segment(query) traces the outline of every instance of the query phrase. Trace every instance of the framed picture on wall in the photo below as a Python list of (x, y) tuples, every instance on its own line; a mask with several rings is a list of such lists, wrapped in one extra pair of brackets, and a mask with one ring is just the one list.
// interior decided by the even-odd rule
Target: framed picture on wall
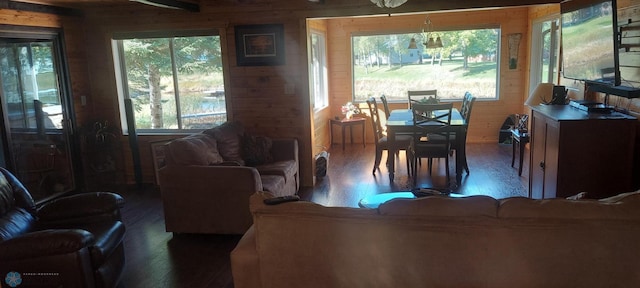
[(263, 25), (239, 25), (235, 26), (235, 31), (237, 62), (237, 66), (263, 66), (282, 65), (285, 63), (284, 48), (284, 28), (282, 24), (267, 24)]

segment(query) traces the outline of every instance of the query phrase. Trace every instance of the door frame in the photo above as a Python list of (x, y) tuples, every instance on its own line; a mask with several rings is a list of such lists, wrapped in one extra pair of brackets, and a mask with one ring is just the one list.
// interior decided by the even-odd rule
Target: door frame
[[(53, 55), (57, 71), (57, 77), (60, 94), (60, 101), (63, 108), (62, 111), (64, 119), (62, 132), (66, 135), (68, 154), (70, 158), (71, 187), (70, 191), (75, 191), (80, 187), (84, 187), (82, 181), (82, 174), (79, 149), (80, 145), (75, 128), (77, 123), (72, 99), (71, 80), (66, 55), (66, 47), (64, 41), (64, 34), (62, 28), (38, 27), (24, 26), (0, 24), (0, 38), (9, 38), (29, 40), (49, 40), (54, 44)], [(12, 172), (16, 171), (16, 164), (13, 159), (10, 147), (12, 147), (12, 140), (9, 133), (10, 123), (8, 119), (7, 107), (4, 104), (0, 106), (0, 126), (4, 128), (5, 133), (0, 133), (0, 164)]]

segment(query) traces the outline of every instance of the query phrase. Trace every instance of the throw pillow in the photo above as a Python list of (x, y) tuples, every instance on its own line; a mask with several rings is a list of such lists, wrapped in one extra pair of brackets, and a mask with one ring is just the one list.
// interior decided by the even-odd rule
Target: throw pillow
[(241, 142), (241, 137), (244, 133), (244, 129), (240, 122), (228, 121), (217, 127), (203, 131), (204, 134), (211, 135), (216, 139), (218, 151), (225, 161), (235, 161), (244, 166), (244, 160), (242, 159)]
[(242, 139), (242, 144), (243, 158), (246, 164), (252, 166), (260, 165), (272, 162), (273, 158), (271, 154), (272, 142), (270, 138), (262, 136), (253, 136), (246, 133)]
[(174, 163), (171, 164), (184, 165), (210, 165), (224, 162), (222, 156), (218, 153), (217, 144), (214, 138), (203, 134), (197, 134), (173, 140), (168, 145), (168, 151), (170, 155), (167, 160)]

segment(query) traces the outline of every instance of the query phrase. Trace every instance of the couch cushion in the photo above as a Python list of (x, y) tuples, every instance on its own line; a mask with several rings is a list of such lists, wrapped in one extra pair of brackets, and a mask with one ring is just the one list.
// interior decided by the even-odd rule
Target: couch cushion
[(167, 159), (167, 164), (186, 165), (201, 165), (205, 166), (222, 163), (224, 159), (222, 157), (218, 152), (216, 140), (212, 137), (205, 134), (195, 134), (189, 136), (173, 140), (168, 144), (167, 149), (168, 156)]
[(250, 166), (254, 166), (269, 163), (273, 161), (273, 157), (271, 153), (271, 150), (273, 143), (271, 139), (267, 137), (261, 136), (254, 136), (247, 133), (242, 137), (242, 156), (245, 161), (246, 165)]
[(498, 211), (499, 218), (534, 218), (538, 219), (542, 218), (553, 219), (583, 219), (616, 220), (640, 220), (640, 209), (637, 209), (640, 198), (640, 192), (618, 196), (614, 198), (598, 200), (568, 200), (560, 198), (538, 200), (521, 197), (508, 198), (502, 200)]
[(496, 199), (486, 196), (473, 196), (458, 198), (439, 196), (430, 196), (414, 199), (398, 199), (389, 201), (380, 205), (378, 210), (381, 215), (415, 216), (446, 217), (470, 217), (483, 216), (495, 218), (497, 216), (498, 202)]
[(244, 129), (241, 123), (234, 121), (230, 121), (224, 123), (220, 126), (203, 131), (203, 133), (214, 137), (217, 141), (219, 154), (223, 157), (225, 161), (235, 161), (244, 166), (244, 160), (242, 159), (241, 142), (241, 137), (244, 133)]
[(262, 181), (262, 185), (264, 190), (270, 192), (277, 197), (280, 196), (286, 196), (284, 195), (280, 195), (282, 191), (284, 191), (285, 184), (285, 180), (283, 176), (273, 175), (260, 175), (261, 181)]
[(261, 175), (278, 175), (282, 176), (286, 178), (286, 180), (293, 179), (295, 175), (298, 171), (297, 166), (297, 162), (294, 160), (287, 160), (283, 161), (279, 161), (271, 163), (260, 165), (255, 166)]

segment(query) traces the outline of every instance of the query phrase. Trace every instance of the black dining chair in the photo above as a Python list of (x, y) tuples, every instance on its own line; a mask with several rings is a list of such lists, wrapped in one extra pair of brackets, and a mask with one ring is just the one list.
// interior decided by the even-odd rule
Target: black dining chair
[[(386, 135), (383, 129), (376, 101), (373, 96), (366, 101), (371, 115), (374, 138), (376, 150), (374, 165), (372, 173), (375, 175), (376, 170), (379, 170), (379, 166), (383, 151), (387, 150), (388, 153), (391, 144), (388, 140)], [(407, 151), (413, 138), (409, 135), (396, 135), (394, 143), (396, 151), (405, 150), (405, 154), (407, 159), (407, 169), (408, 173), (411, 173), (409, 160), (409, 156)], [(387, 162), (391, 161), (395, 161), (394, 155), (387, 154)]]
[[(429, 173), (431, 176), (433, 158), (445, 158), (445, 169), (447, 180), (447, 184), (450, 184), (449, 161), (448, 159), (451, 147), (450, 140), (452, 133), (450, 128), (453, 105), (452, 103), (438, 104), (428, 104), (414, 103), (412, 108), (413, 120), (413, 139), (410, 146), (411, 166), (414, 186), (416, 185), (418, 176), (417, 169), (419, 160), (423, 158), (428, 158), (428, 165)], [(437, 136), (439, 141), (429, 141), (433, 136)]]
[[(466, 92), (464, 96), (460, 111), (462, 117), (464, 122), (464, 130), (463, 135), (465, 143), (466, 140), (468, 129), (470, 123), (471, 115), (472, 108), (476, 100), (476, 98), (470, 92)], [(464, 157), (462, 160), (466, 173), (469, 174), (469, 169), (466, 157), (466, 153), (463, 153)], [(454, 134), (451, 141), (452, 147), (451, 146), (452, 151), (459, 148)]]
[[(463, 141), (466, 142), (467, 135), (468, 129), (470, 122), (471, 116), (471, 112), (476, 99), (470, 92), (466, 92), (463, 98), (460, 113), (463, 119), (464, 123), (464, 128), (463, 133), (458, 137), (462, 137)], [(451, 157), (456, 149), (463, 149), (466, 147), (466, 143), (463, 143), (464, 147), (458, 147), (458, 143), (457, 139), (458, 135), (452, 133), (449, 140), (451, 146), (450, 155)], [(463, 157), (462, 161), (463, 167), (468, 175), (470, 172), (466, 157), (466, 153), (463, 153)], [(430, 140), (433, 142), (437, 142), (446, 141), (439, 135), (431, 135)]]

